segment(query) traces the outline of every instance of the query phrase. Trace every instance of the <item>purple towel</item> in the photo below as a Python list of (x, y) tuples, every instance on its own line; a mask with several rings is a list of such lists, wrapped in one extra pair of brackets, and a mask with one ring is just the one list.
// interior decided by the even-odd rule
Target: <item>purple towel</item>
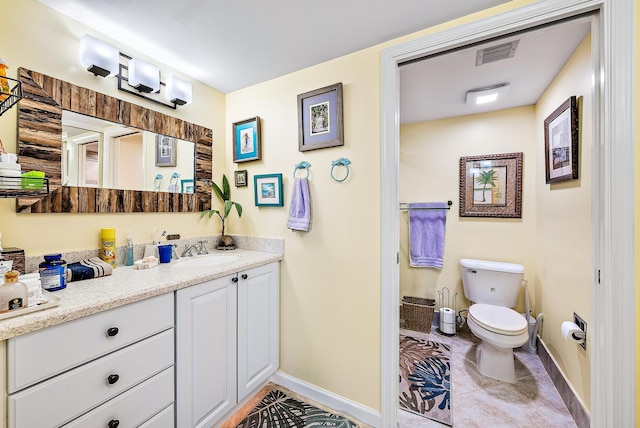
[[(408, 205), (409, 211), (410, 266), (415, 267), (428, 267), (442, 269), (443, 264), (447, 202), (440, 203), (413, 203)], [(415, 209), (417, 208), (433, 208), (431, 209)]]
[(308, 182), (307, 178), (297, 178), (295, 181), (292, 196), (288, 223), (287, 227), (295, 231), (309, 231), (311, 223), (311, 207)]

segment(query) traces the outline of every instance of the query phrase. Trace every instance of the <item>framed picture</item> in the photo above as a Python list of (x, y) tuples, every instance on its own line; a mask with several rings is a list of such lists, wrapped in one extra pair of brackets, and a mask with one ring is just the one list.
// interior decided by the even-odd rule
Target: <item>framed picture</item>
[(247, 170), (240, 170), (234, 172), (235, 184), (236, 187), (242, 187), (247, 186)]
[(299, 151), (305, 151), (344, 145), (343, 134), (343, 115), (342, 82), (333, 85), (298, 95), (297, 97), (298, 119)]
[(192, 179), (185, 179), (181, 180), (181, 193), (194, 194), (195, 192), (194, 184), (194, 180)]
[(546, 184), (569, 180), (578, 179), (578, 142), (579, 122), (576, 97), (573, 96), (568, 99), (550, 115), (544, 121), (545, 153), (546, 177)]
[(255, 206), (283, 206), (282, 185), (282, 174), (269, 174), (265, 175), (257, 175), (254, 177)]
[(460, 157), (460, 185), (459, 189), (460, 197), (459, 213), (460, 217), (487, 217), (522, 218), (522, 183), (523, 153), (508, 153), (501, 154)]
[(233, 158), (235, 163), (257, 160), (261, 160), (261, 143), (260, 122), (260, 118), (256, 116), (256, 117), (233, 123)]
[(162, 135), (158, 134), (156, 137), (156, 154), (155, 167), (176, 167), (176, 140), (175, 138)]

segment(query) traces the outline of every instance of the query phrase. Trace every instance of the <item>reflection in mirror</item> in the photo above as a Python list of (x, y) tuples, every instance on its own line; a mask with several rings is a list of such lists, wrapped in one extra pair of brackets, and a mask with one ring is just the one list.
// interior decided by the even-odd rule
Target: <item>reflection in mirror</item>
[[(65, 110), (62, 113), (62, 186), (72, 186), (185, 193), (193, 193), (193, 185), (195, 173), (195, 143), (183, 140), (177, 140), (169, 137), (157, 138), (157, 134)], [(167, 166), (157, 160), (157, 156), (170, 158), (176, 160)]]

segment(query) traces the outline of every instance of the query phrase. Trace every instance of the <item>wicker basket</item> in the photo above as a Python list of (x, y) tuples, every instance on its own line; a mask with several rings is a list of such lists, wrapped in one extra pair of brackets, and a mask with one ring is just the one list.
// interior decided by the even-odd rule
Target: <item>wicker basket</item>
[(400, 314), (402, 319), (404, 319), (404, 328), (410, 330), (428, 333), (430, 332), (435, 308), (435, 299), (423, 298), (404, 296), (402, 302)]

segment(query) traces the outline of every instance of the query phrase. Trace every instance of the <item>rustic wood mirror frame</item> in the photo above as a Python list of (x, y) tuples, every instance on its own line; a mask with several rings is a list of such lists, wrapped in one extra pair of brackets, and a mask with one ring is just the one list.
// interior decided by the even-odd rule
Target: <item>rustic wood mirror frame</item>
[[(211, 205), (212, 153), (212, 130), (85, 88), (23, 68), (18, 68), (18, 78), (22, 82), (23, 98), (18, 104), (18, 157), (23, 171), (37, 170), (44, 171), (49, 180), (50, 193), (44, 196), (18, 197), (16, 211), (22, 213), (104, 213), (127, 212), (191, 212), (209, 209)], [(63, 109), (121, 124), (189, 141), (195, 143), (196, 156), (195, 167), (195, 194), (61, 186), (62, 113)]]

